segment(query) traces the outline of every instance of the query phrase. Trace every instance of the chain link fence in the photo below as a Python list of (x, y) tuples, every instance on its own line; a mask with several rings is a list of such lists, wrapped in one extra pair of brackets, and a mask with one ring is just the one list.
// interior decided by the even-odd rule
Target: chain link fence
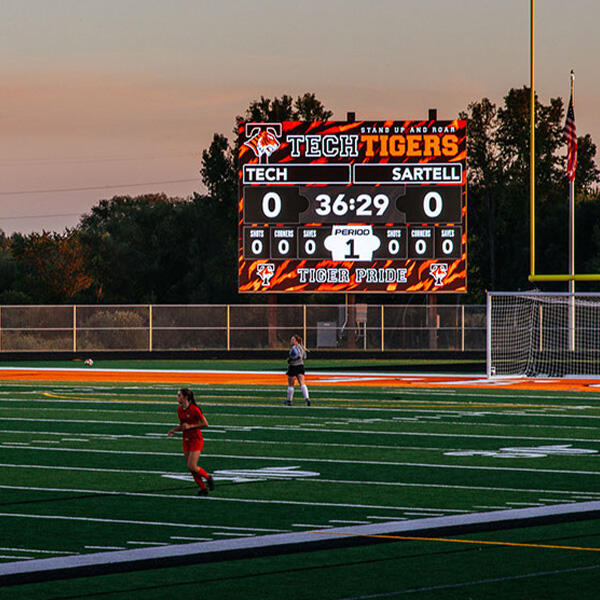
[(463, 351), (484, 351), (486, 347), (486, 310), (484, 305), (389, 305), (355, 304), (329, 305), (268, 305), (148, 305), (0, 306), (0, 352), (104, 351), (137, 351), (271, 349), (286, 347), (292, 334), (302, 334), (308, 348), (352, 349), (375, 351), (407, 350), (416, 351), (440, 350)]

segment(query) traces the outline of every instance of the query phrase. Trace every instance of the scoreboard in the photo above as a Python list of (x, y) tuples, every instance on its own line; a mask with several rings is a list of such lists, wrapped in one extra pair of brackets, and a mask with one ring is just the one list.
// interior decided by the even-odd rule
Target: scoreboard
[(466, 121), (392, 121), (239, 123), (239, 203), (238, 208), (239, 292), (448, 292), (455, 293), (466, 292)]

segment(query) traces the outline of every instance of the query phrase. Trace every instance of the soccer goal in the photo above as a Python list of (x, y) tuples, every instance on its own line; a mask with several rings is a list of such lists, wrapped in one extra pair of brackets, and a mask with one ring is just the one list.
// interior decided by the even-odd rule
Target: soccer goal
[(600, 293), (583, 294), (527, 292), (510, 293), (487, 292), (487, 376), (546, 376), (553, 377), (569, 375), (600, 375)]

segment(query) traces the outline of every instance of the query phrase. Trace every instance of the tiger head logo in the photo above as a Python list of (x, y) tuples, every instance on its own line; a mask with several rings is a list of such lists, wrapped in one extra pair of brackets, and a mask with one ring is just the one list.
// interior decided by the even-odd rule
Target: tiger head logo
[(275, 272), (275, 265), (272, 263), (259, 263), (256, 270), (257, 274), (260, 278), (264, 287), (268, 287), (273, 276)]
[(432, 263), (429, 268), (429, 273), (434, 279), (434, 286), (442, 286), (446, 277), (448, 273), (448, 263)]
[(265, 156), (265, 162), (268, 162), (268, 158), (281, 146), (277, 132), (274, 127), (267, 127), (264, 129), (255, 129), (251, 132), (253, 135), (248, 141), (244, 142), (244, 145), (249, 147), (259, 159), (262, 163), (262, 157)]

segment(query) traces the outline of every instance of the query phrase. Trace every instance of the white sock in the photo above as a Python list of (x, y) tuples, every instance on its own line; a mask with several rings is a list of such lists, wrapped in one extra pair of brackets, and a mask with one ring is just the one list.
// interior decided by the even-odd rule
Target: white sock
[(304, 384), (300, 386), (303, 396), (305, 400), (309, 400), (309, 395), (307, 386)]
[(287, 391), (287, 398), (288, 402), (291, 402), (293, 398), (294, 392), (294, 387), (292, 386), (288, 386)]

